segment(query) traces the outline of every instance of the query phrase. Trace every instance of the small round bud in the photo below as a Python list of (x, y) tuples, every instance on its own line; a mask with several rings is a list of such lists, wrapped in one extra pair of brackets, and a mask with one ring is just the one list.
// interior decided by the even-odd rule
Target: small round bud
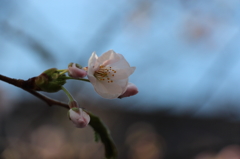
[(81, 128), (83, 128), (87, 126), (90, 121), (90, 116), (84, 111), (80, 108), (73, 108), (69, 110), (69, 116), (70, 120), (74, 123), (76, 127)]
[(138, 93), (138, 88), (136, 87), (137, 86), (131, 83), (128, 83), (126, 91), (121, 95), (118, 97), (118, 98), (122, 99), (120, 98), (129, 97), (135, 95)]
[(75, 63), (70, 63), (68, 66), (68, 73), (70, 77), (77, 78), (84, 78), (87, 74), (87, 73), (84, 69), (83, 70), (81, 66)]

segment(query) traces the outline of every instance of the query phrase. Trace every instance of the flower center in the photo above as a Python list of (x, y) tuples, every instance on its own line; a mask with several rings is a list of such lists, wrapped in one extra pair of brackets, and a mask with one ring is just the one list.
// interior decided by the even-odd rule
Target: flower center
[(112, 67), (107, 67), (102, 65), (101, 64), (99, 68), (97, 71), (95, 71), (94, 75), (98, 80), (103, 81), (108, 81), (106, 82), (111, 83), (114, 81), (110, 78), (114, 77), (117, 71), (116, 72), (113, 68), (112, 70)]

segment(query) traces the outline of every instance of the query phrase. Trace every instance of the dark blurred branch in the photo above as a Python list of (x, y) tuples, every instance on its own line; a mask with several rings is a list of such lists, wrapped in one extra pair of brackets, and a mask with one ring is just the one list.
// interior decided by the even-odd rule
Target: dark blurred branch
[[(91, 119), (89, 124), (100, 137), (103, 144), (104, 144), (105, 148), (105, 157), (108, 159), (116, 159), (117, 157), (117, 150), (115, 145), (111, 137), (110, 133), (107, 128), (100, 119), (100, 118), (87, 111), (86, 111), (90, 116)], [(37, 92), (29, 88), (29, 87), (28, 83), (31, 82), (31, 78), (28, 80), (15, 79), (4, 76), (0, 74), (0, 80), (15, 86), (20, 88), (28, 92), (47, 103), (50, 106), (56, 105), (69, 109), (69, 108), (68, 104), (52, 99)]]
[(4, 21), (0, 23), (0, 31), (2, 35), (0, 36), (3, 36), (7, 38), (12, 41), (16, 42), (16, 43), (24, 45), (31, 49), (46, 62), (51, 63), (51, 64), (55, 62), (56, 62), (54, 57), (53, 55), (47, 46), (42, 43), (41, 42), (40, 40), (21, 29), (13, 26), (8, 23), (7, 21)]

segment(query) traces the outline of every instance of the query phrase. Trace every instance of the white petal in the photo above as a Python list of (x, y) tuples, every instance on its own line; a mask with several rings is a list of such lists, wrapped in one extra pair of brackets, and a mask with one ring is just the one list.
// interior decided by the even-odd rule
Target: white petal
[(94, 75), (89, 72), (88, 72), (87, 76), (90, 82), (94, 85), (96, 85), (94, 84), (98, 81), (97, 80), (94, 76)]
[[(135, 67), (131, 67), (124, 57), (120, 54), (115, 53), (113, 50), (106, 51), (102, 56), (98, 57), (95, 53), (93, 53), (89, 60), (88, 67), (88, 73), (87, 75), (95, 90), (99, 95), (105, 98), (111, 99), (116, 98), (123, 94), (126, 91), (128, 82), (128, 77), (135, 71)], [(95, 72), (99, 70), (101, 65), (107, 70), (107, 75), (104, 75), (104, 80), (100, 80), (98, 79), (94, 76)]]
[(131, 70), (130, 76), (136, 69), (136, 67), (131, 67), (131, 69), (130, 72)]
[(119, 97), (126, 89), (128, 83), (128, 79), (126, 79), (122, 80), (114, 81), (113, 83), (109, 83), (106, 81), (100, 81), (96, 82), (96, 85), (94, 86), (95, 90), (98, 94), (104, 98), (111, 99), (113, 99)]
[(121, 54), (118, 55), (121, 56), (121, 59), (113, 63), (112, 63), (108, 65), (114, 68), (128, 68), (131, 66), (129, 64)]
[(88, 64), (89, 65), (90, 65), (94, 63), (95, 63), (95, 62), (98, 58), (98, 57), (94, 51), (89, 59)]
[(97, 61), (98, 57), (95, 52), (93, 52), (88, 62), (88, 73), (90, 74), (94, 74), (95, 70), (98, 69), (99, 64), (98, 63)]
[(69, 111), (69, 115), (71, 119), (74, 123), (77, 122), (79, 116), (80, 115), (71, 109)]
[(94, 86), (96, 92), (98, 92), (100, 94), (107, 94), (109, 92), (106, 87), (106, 84), (104, 82), (98, 81), (97, 81)]
[(105, 65), (108, 65), (115, 62), (119, 61), (121, 58), (119, 55), (112, 50), (110, 50), (108, 51), (103, 54), (98, 58), (98, 62)]

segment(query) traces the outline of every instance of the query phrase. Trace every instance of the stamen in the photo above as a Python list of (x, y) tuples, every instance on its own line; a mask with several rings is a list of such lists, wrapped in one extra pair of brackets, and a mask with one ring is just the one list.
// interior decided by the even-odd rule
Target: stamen
[(106, 78), (106, 80), (108, 83), (112, 83), (114, 81), (110, 78), (113, 77), (114, 77), (116, 72), (113, 68), (112, 70), (112, 67), (107, 67), (103, 65), (100, 65), (98, 70), (96, 71), (95, 71), (94, 75), (96, 78), (97, 79), (101, 81), (104, 81)]

